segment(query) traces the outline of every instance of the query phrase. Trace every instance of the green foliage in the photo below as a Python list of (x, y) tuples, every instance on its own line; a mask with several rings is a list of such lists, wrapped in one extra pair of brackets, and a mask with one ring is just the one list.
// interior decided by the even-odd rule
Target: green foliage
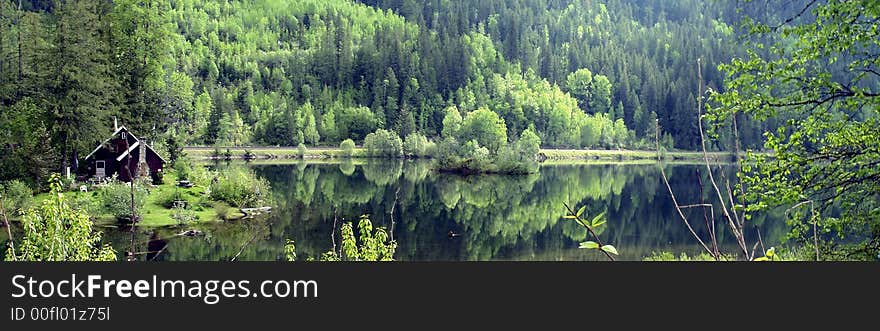
[(185, 159), (178, 159), (178, 161), (173, 164), (173, 168), (177, 177), (177, 180), (191, 180), (190, 178), (193, 171), (192, 168), (191, 160), (183, 158)]
[(778, 259), (778, 255), (775, 252), (775, 247), (771, 247), (770, 249), (766, 251), (765, 256), (759, 257), (754, 259), (753, 261), (774, 261)]
[(450, 106), (445, 110), (445, 114), (442, 123), (442, 137), (446, 138), (449, 137), (458, 137), (459, 130), (461, 126), (462, 122), (462, 118), (458, 110), (455, 106)]
[(178, 201), (173, 204), (172, 209), (172, 213), (171, 217), (176, 221), (177, 221), (178, 225), (182, 225), (190, 223), (196, 221), (196, 215), (192, 209), (188, 208), (188, 204), (184, 201)]
[[(729, 46), (735, 2), (678, 1), (674, 3), (596, 2), (553, 3), (547, 0), (454, 2), (278, 0), (218, 2), (214, 0), (78, 2), (30, 2), (20, 10), (5, 2), (0, 37), (0, 137), (0, 180), (20, 178), (35, 188), (43, 184), (49, 172), (72, 164), (105, 138), (113, 117), (157, 146), (165, 145), (173, 162), (181, 145), (238, 145), (259, 144), (285, 146), (332, 144), (348, 138), (358, 142), (380, 128), (405, 136), (413, 132), (468, 141), (473, 139), (496, 155), (502, 147), (468, 132), (460, 138), (452, 108), (460, 116), (485, 107), (505, 121), (507, 141), (513, 141), (527, 128), (532, 128), (546, 146), (564, 148), (637, 146), (648, 114), (654, 111), (679, 148), (696, 148), (693, 62), (699, 54), (720, 63), (739, 52)], [(760, 145), (763, 125), (745, 117), (739, 125), (745, 145)], [(598, 126), (584, 124), (586, 115), (606, 115), (613, 125), (606, 138), (591, 138)], [(705, 75), (716, 91), (725, 78), (710, 67)], [(615, 123), (619, 118), (634, 132), (626, 139)]]
[(486, 108), (481, 108), (467, 114), (464, 119), (458, 132), (457, 138), (463, 141), (476, 141), (479, 145), (487, 148), (492, 154), (497, 153), (499, 149), (507, 143), (507, 128), (503, 120), (494, 112)]
[(220, 170), (216, 175), (216, 179), (209, 185), (210, 197), (213, 200), (225, 202), (237, 208), (255, 208), (264, 207), (269, 202), (271, 193), (269, 184), (266, 179), (256, 176), (251, 169), (245, 167), (233, 166)]
[(795, 19), (778, 24), (776, 16), (754, 15), (746, 19), (748, 54), (721, 66), (728, 76), (724, 91), (710, 93), (711, 102), (707, 120), (717, 126), (747, 117), (780, 124), (778, 129), (766, 131), (764, 149), (772, 152), (772, 157), (762, 153), (750, 153), (742, 163), (743, 204), (749, 213), (781, 208), (789, 209), (790, 238), (803, 245), (814, 246), (817, 239), (820, 247), (813, 247), (834, 259), (875, 259), (880, 250), (876, 243), (880, 237), (880, 169), (880, 122), (876, 67), (880, 60), (876, 50), (880, 43), (880, 33), (873, 22), (880, 16), (880, 8), (875, 0), (813, 2)]
[(347, 108), (339, 115), (338, 126), (338, 131), (341, 137), (347, 137), (351, 139), (359, 141), (365, 138), (370, 133), (374, 132), (379, 126), (375, 115), (366, 107), (350, 107), (352, 108)]
[(396, 241), (389, 240), (387, 233), (383, 228), (377, 228), (374, 230), (371, 222), (366, 215), (362, 215), (358, 223), (358, 235), (356, 236), (351, 222), (346, 222), (341, 225), (341, 249), (342, 255), (340, 256), (333, 252), (326, 253), (322, 260), (361, 261), (393, 261), (397, 245)]
[[(478, 173), (526, 174), (536, 172), (538, 168), (535, 157), (540, 148), (541, 140), (531, 129), (526, 129), (518, 141), (508, 145), (506, 129), (504, 122), (497, 114), (484, 107), (468, 114), (457, 130), (443, 130), (448, 134), (457, 133), (453, 136), (447, 136), (437, 146), (434, 155), (440, 170), (467, 174)], [(451, 118), (447, 123), (454, 127), (458, 125), (453, 107), (446, 117)], [(459, 143), (466, 140), (463, 146)], [(482, 144), (490, 144), (491, 148)]]
[(590, 220), (588, 221), (582, 218), (586, 209), (586, 205), (583, 206), (575, 212), (566, 204), (564, 205), (569, 212), (562, 218), (567, 219), (572, 219), (585, 229), (597, 241), (587, 241), (579, 243), (579, 248), (584, 249), (600, 251), (606, 255), (609, 260), (614, 261), (613, 255), (619, 255), (617, 250), (613, 245), (607, 244), (603, 244), (599, 238), (599, 234), (605, 230), (603, 226), (606, 222), (605, 218), (606, 212), (603, 212), (595, 216)]
[(593, 74), (589, 69), (583, 68), (569, 74), (566, 79), (566, 86), (569, 92), (578, 99), (579, 104), (581, 105), (581, 109), (588, 109), (588, 106), (593, 94)]
[(33, 192), (31, 188), (23, 182), (19, 180), (14, 180), (0, 183), (0, 202), (2, 202), (3, 209), (0, 213), (5, 212), (7, 217), (12, 217), (28, 209), (31, 205), (33, 198)]
[[(655, 252), (650, 256), (645, 257), (642, 261), (651, 262), (714, 262), (719, 261), (706, 252), (701, 252), (700, 254), (693, 256), (689, 256), (688, 254), (683, 252), (677, 257), (673, 254), (669, 252)], [(736, 261), (735, 257), (727, 256), (721, 256), (720, 261)]]
[(12, 261), (116, 261), (116, 254), (108, 244), (101, 245), (101, 233), (92, 231), (92, 223), (87, 214), (71, 207), (64, 195), (58, 176), (56, 175), (50, 181), (51, 190), (49, 199), (45, 200), (41, 205), (30, 209), (22, 216), (23, 234), (20, 242), (16, 243), (17, 252), (8, 251), (5, 260)]
[[(373, 226), (367, 215), (362, 215), (358, 223), (358, 234), (356, 236), (352, 223), (348, 222), (343, 223), (340, 230), (341, 238), (341, 255), (335, 251), (331, 250), (321, 254), (320, 261), (365, 261), (369, 262), (384, 261), (393, 261), (397, 245), (396, 241), (389, 240), (387, 232), (382, 228), (373, 229)], [(296, 247), (294, 241), (290, 239), (286, 239), (284, 247), (285, 260), (289, 262), (293, 262), (297, 259)], [(311, 256), (308, 260), (312, 260)]]
[(139, 212), (144, 206), (149, 193), (145, 182), (136, 179), (133, 184), (134, 188), (133, 192), (134, 198), (134, 211), (136, 215), (132, 215), (132, 184), (119, 181), (114, 179), (97, 191), (97, 196), (99, 201), (105, 212), (119, 219), (131, 219), (139, 217)]
[(413, 132), (406, 136), (403, 145), (403, 151), (405, 156), (410, 157), (427, 157), (432, 155), (428, 152), (435, 147), (433, 147), (434, 143), (430, 141), (423, 135), (417, 132)]
[(353, 153), (353, 151), (355, 147), (355, 143), (351, 139), (347, 139), (341, 142), (339, 147), (342, 153), (342, 156), (347, 157), (351, 157)]
[(368, 156), (373, 157), (384, 157), (395, 158), (403, 156), (403, 144), (399, 136), (394, 132), (382, 129), (377, 130), (377, 131), (366, 136), (364, 143), (364, 147)]
[(297, 257), (296, 252), (295, 242), (294, 241), (290, 239), (286, 239), (284, 247), (284, 252), (286, 261), (291, 262), (295, 262)]
[[(45, 184), (50, 172), (58, 170), (58, 151), (53, 144), (45, 143), (51, 140), (51, 132), (44, 124), (42, 110), (33, 102), (27, 100), (18, 103), (11, 107), (0, 106), (0, 142), (0, 156), (0, 180), (23, 180), (31, 187), (38, 188)], [(0, 100), (4, 99), (0, 95)]]
[(496, 164), (499, 172), (513, 174), (524, 174), (537, 172), (538, 168), (536, 157), (540, 149), (541, 139), (530, 129), (526, 129), (516, 142), (505, 147), (499, 153)]

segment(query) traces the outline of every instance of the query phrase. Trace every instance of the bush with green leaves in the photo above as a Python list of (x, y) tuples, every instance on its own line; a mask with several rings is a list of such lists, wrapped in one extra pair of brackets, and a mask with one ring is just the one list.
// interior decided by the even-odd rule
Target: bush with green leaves
[(438, 152), (437, 163), (440, 171), (449, 172), (458, 172), (463, 174), (480, 173), (494, 173), (497, 169), (493, 163), (491, 153), (487, 148), (480, 146), (476, 140), (472, 140), (460, 146), (455, 138), (446, 138), (438, 147)]
[(116, 260), (116, 252), (107, 244), (102, 244), (102, 234), (92, 230), (93, 223), (86, 213), (71, 206), (64, 194), (59, 175), (53, 175), (50, 181), (50, 197), (39, 206), (31, 208), (23, 215), (22, 222), (23, 234), (14, 251), (10, 247), (5, 256), (6, 261), (112, 261)]
[(465, 174), (478, 173), (527, 174), (538, 172), (538, 167), (536, 156), (539, 151), (541, 140), (532, 130), (528, 129), (522, 133), (520, 138), (514, 143), (505, 144), (500, 147), (497, 153), (493, 153), (487, 148), (483, 146), (476, 140), (471, 140), (464, 144), (460, 144), (458, 139), (451, 137), (446, 138), (436, 146), (435, 158), (440, 171), (457, 172)]
[(404, 140), (403, 147), (404, 155), (407, 157), (420, 158), (432, 156), (429, 153), (429, 149), (433, 149), (430, 145), (434, 144), (423, 135), (417, 132), (413, 132), (406, 136)]
[(166, 190), (161, 192), (154, 200), (157, 205), (170, 209), (174, 207), (177, 201), (185, 201), (188, 205), (187, 198), (187, 194), (180, 188), (175, 187), (174, 189)]
[(173, 168), (176, 174), (178, 180), (190, 180), (192, 170), (192, 166), (188, 159), (182, 158), (174, 162)]
[(187, 203), (183, 202), (175, 202), (172, 208), (172, 213), (171, 217), (178, 222), (178, 225), (182, 225), (187, 224), (198, 220), (193, 210), (189, 209)]
[[(105, 212), (119, 219), (132, 219), (132, 184), (113, 179), (106, 185), (100, 188), (97, 193), (98, 199)], [(147, 188), (147, 184), (142, 178), (133, 182), (134, 188), (133, 192), (134, 198), (134, 211), (136, 215), (144, 206), (149, 192)]]
[(526, 129), (515, 143), (509, 144), (501, 149), (498, 154), (496, 163), (498, 172), (510, 174), (525, 174), (537, 172), (538, 166), (535, 156), (539, 153), (541, 141), (539, 137), (530, 129)]
[(720, 260), (716, 260), (713, 256), (705, 252), (691, 256), (684, 252), (677, 256), (670, 252), (655, 252), (650, 256), (645, 257), (642, 261), (653, 262), (704, 262), (727, 261), (735, 261), (736, 257), (722, 255)]
[(465, 141), (476, 140), (480, 146), (485, 146), (492, 154), (497, 153), (499, 149), (507, 144), (507, 128), (504, 120), (496, 113), (486, 108), (481, 108), (467, 114), (464, 118), (458, 131), (457, 136), (460, 140)]
[(403, 144), (399, 136), (392, 131), (380, 129), (375, 132), (367, 135), (364, 142), (364, 147), (366, 150), (368, 156), (373, 157), (400, 158), (403, 154)]
[(339, 147), (341, 151), (341, 155), (344, 157), (350, 157), (353, 155), (353, 151), (355, 147), (355, 144), (353, 140), (349, 139), (345, 139), (345, 140), (341, 142)]
[(9, 216), (15, 215), (29, 208), (33, 199), (33, 192), (29, 186), (22, 181), (18, 180), (14, 180), (3, 183), (0, 183), (0, 202), (3, 208), (0, 212), (5, 212)]
[(270, 185), (266, 179), (256, 176), (253, 171), (245, 167), (235, 166), (220, 170), (217, 174), (216, 178), (209, 187), (211, 200), (222, 201), (238, 208), (251, 208), (264, 207), (269, 202), (270, 194)]
[[(388, 233), (382, 228), (373, 228), (372, 223), (366, 215), (362, 215), (358, 223), (358, 233), (356, 236), (352, 222), (346, 222), (341, 225), (341, 248), (340, 253), (331, 250), (321, 255), (320, 261), (393, 261), (397, 246), (397, 242), (389, 239)], [(295, 246), (293, 241), (288, 239), (284, 247), (285, 257), (287, 261), (295, 261), (297, 256)]]

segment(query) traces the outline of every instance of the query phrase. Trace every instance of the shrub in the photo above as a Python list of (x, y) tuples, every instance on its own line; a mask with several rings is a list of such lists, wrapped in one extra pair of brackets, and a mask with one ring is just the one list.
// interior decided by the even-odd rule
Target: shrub
[(74, 195), (70, 203), (71, 207), (77, 210), (84, 212), (88, 215), (98, 215), (104, 213), (104, 206), (100, 203), (102, 202), (95, 198), (99, 195), (98, 192), (92, 192), (89, 194), (82, 194)]
[(404, 155), (408, 157), (425, 157), (429, 156), (428, 151), (429, 140), (425, 136), (415, 132), (407, 135), (404, 141), (403, 146)]
[(188, 179), (195, 185), (207, 187), (211, 183), (212, 179), (216, 176), (215, 172), (209, 170), (206, 166), (200, 165), (193, 165), (190, 169), (189, 177)]
[(29, 208), (33, 199), (33, 192), (30, 187), (20, 180), (14, 180), (3, 183), (0, 183), (0, 197), (4, 210), (9, 216), (24, 211)]
[(181, 204), (175, 204), (173, 208), (172, 214), (172, 218), (178, 222), (178, 225), (183, 225), (195, 221), (197, 218), (194, 212), (185, 206)]
[[(332, 250), (322, 255), (321, 260), (326, 261), (394, 261), (393, 257), (397, 248), (397, 242), (389, 239), (387, 232), (382, 228), (376, 228), (374, 231), (373, 225), (366, 215), (361, 215), (358, 225), (358, 235), (356, 236), (351, 222), (346, 222), (341, 225), (341, 245), (342, 257)], [(290, 251), (296, 251), (291, 241), (287, 243), (291, 246)]]
[(340, 147), (342, 154), (342, 156), (346, 157), (350, 157), (352, 156), (355, 145), (354, 141), (350, 139), (346, 139), (340, 143)]
[(173, 167), (176, 173), (178, 180), (189, 180), (190, 175), (192, 171), (192, 167), (188, 159), (179, 159), (174, 165)]
[(231, 167), (219, 172), (215, 180), (210, 186), (210, 196), (212, 200), (226, 202), (231, 205), (240, 208), (248, 208), (263, 207), (268, 202), (270, 194), (270, 187), (268, 181), (255, 175), (251, 170), (243, 167)]
[(475, 140), (471, 140), (462, 147), (461, 155), (463, 156), (465, 163), (465, 168), (468, 170), (472, 170), (476, 172), (494, 172), (492, 159), (488, 148), (479, 145), (479, 143)]
[[(705, 252), (702, 252), (693, 256), (688, 256), (688, 253), (682, 252), (677, 258), (672, 252), (653, 252), (651, 256), (644, 257), (642, 261), (651, 262), (670, 262), (674, 261), (685, 262), (692, 262), (696, 261), (701, 262), (712, 262), (716, 261), (715, 258)], [(736, 261), (735, 257), (723, 255), (722, 254), (721, 261)]]
[(375, 132), (367, 135), (364, 142), (364, 147), (367, 151), (367, 155), (371, 157), (392, 157), (396, 158), (403, 155), (403, 144), (399, 136), (394, 132), (382, 129), (380, 129)]
[[(101, 188), (98, 192), (98, 198), (105, 211), (118, 219), (131, 219), (133, 215), (131, 215), (131, 185), (114, 179), (108, 184)], [(135, 180), (134, 185), (134, 201), (135, 213), (137, 214), (138, 210), (142, 209), (149, 193), (142, 180)]]
[(109, 245), (101, 244), (101, 233), (92, 231), (92, 223), (87, 214), (70, 206), (64, 195), (59, 176), (54, 174), (50, 182), (51, 191), (50, 198), (39, 207), (30, 209), (23, 217), (23, 236), (15, 254), (7, 253), (5, 259), (13, 261), (111, 261), (116, 260), (116, 254)]
[(521, 135), (519, 140), (515, 144), (510, 144), (502, 148), (499, 152), (496, 163), (498, 172), (512, 174), (522, 174), (533, 173), (537, 171), (538, 165), (535, 158), (540, 150), (540, 138), (530, 129), (526, 129)]
[(476, 140), (480, 146), (486, 147), (490, 152), (495, 153), (503, 146), (507, 144), (507, 129), (504, 120), (496, 113), (486, 108), (480, 108), (466, 115), (458, 131), (458, 139), (465, 141)]
[(435, 158), (440, 169), (446, 170), (456, 168), (460, 163), (459, 149), (460, 147), (458, 141), (453, 137), (446, 137), (437, 145), (435, 153)]
[(175, 202), (183, 200), (188, 202), (186, 203), (189, 204), (185, 194), (180, 189), (176, 188), (175, 189), (162, 192), (155, 200), (157, 205), (170, 209), (175, 207)]

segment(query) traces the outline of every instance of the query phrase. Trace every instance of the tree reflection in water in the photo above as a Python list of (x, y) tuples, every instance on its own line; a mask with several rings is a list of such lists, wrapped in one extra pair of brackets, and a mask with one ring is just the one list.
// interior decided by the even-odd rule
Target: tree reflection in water
[[(239, 260), (282, 260), (284, 240), (290, 238), (297, 242), (297, 253), (302, 259), (316, 257), (332, 248), (331, 236), (335, 210), (340, 220), (352, 221), (367, 213), (377, 227), (391, 228), (390, 212), (397, 192), (394, 238), (399, 242), (396, 260), (598, 260), (603, 257), (577, 249), (578, 243), (586, 239), (586, 232), (572, 221), (561, 219), (565, 214), (563, 201), (579, 207), (586, 205), (585, 216), (607, 211), (608, 224), (600, 229), (603, 239), (618, 248), (621, 260), (639, 260), (655, 251), (699, 253), (700, 249), (678, 219), (655, 165), (575, 165), (543, 166), (539, 173), (525, 176), (481, 175), (463, 177), (433, 172), (429, 161), (343, 161), (336, 163), (311, 164), (306, 162), (280, 165), (253, 165), (256, 172), (270, 181), (276, 206), (269, 218), (195, 225), (206, 236), (190, 237), (173, 236), (181, 229), (168, 228), (145, 231), (144, 240), (154, 232), (169, 244), (156, 260), (227, 260), (240, 251)], [(682, 201), (699, 201), (699, 190), (693, 165), (667, 165), (670, 183)], [(766, 244), (779, 241), (786, 230), (780, 214), (754, 215), (751, 223), (759, 226)], [(722, 231), (718, 235), (720, 245), (728, 247), (736, 244), (730, 235)], [(756, 236), (756, 228), (746, 234)]]

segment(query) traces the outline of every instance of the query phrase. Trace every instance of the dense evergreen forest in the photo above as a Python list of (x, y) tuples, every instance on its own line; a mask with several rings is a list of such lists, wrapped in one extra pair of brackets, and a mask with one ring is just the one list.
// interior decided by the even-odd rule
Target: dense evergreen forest
[[(505, 121), (507, 138), (514, 142), (528, 127), (537, 132), (545, 148), (653, 148), (654, 122), (658, 119), (667, 148), (696, 149), (700, 141), (695, 111), (697, 98), (696, 59), (703, 58), (706, 87), (720, 90), (723, 78), (716, 65), (730, 60), (736, 51), (734, 23), (739, 19), (734, 2), (678, 1), (558, 1), (538, 0), (428, 1), (266, 0), (244, 1), (187, 0), (161, 1), (32, 1), (4, 0), (0, 2), (0, 124), (4, 157), (0, 166), (0, 178), (26, 178), (37, 184), (48, 173), (76, 163), (110, 132), (114, 116), (162, 150), (172, 152), (181, 145), (335, 145), (348, 137), (359, 142), (376, 129), (388, 129), (403, 137), (414, 131), (433, 139), (441, 134), (444, 118), (452, 106), (463, 115), (483, 107), (492, 111)], [(739, 126), (741, 141), (747, 147), (761, 146), (761, 134), (770, 124), (742, 120)], [(732, 150), (724, 132), (712, 149)]]

